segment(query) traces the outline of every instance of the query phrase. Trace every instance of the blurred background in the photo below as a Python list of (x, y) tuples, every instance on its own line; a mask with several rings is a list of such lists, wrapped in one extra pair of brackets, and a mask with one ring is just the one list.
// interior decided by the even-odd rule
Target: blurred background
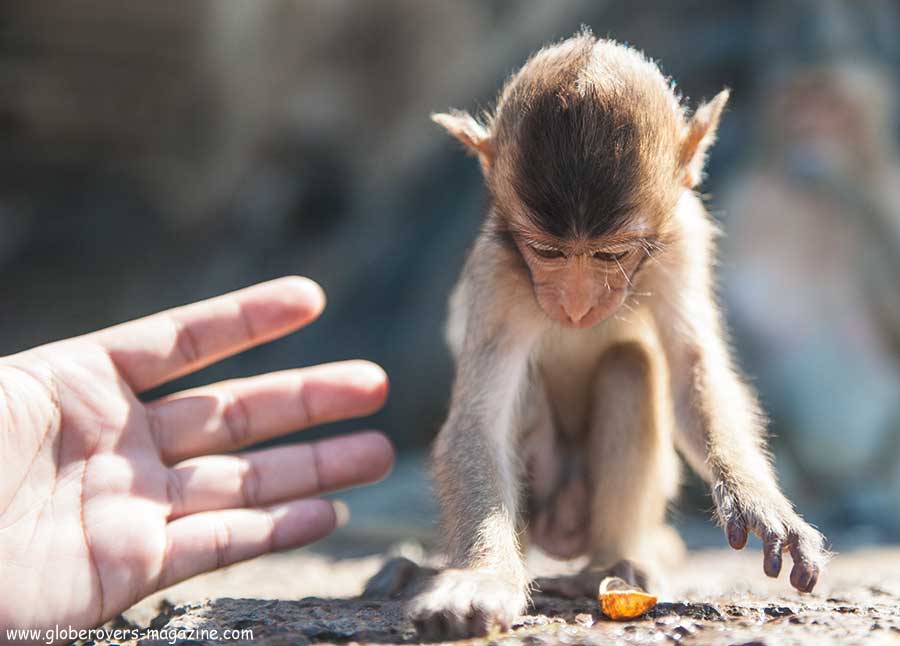
[[(432, 110), (488, 107), (506, 76), (544, 43), (571, 35), (581, 25), (641, 48), (658, 61), (693, 105), (728, 85), (734, 91), (703, 189), (724, 231), (719, 275), (735, 344), (772, 417), (773, 447), (784, 485), (803, 511), (831, 537), (836, 547), (900, 540), (900, 139), (897, 126), (897, 67), (900, 62), (900, 2), (813, 0), (807, 2), (544, 0), (277, 0), (120, 3), (109, 0), (0, 2), (0, 356), (284, 274), (305, 274), (322, 283), (330, 299), (325, 315), (309, 329), (191, 376), (166, 390), (229, 377), (358, 356), (381, 362), (393, 379), (391, 401), (379, 416), (321, 432), (377, 425), (393, 438), (402, 453), (395, 475), (380, 485), (346, 495), (356, 516), (349, 534), (365, 545), (431, 536), (434, 511), (423, 471), (423, 457), (445, 414), (452, 372), (442, 333), (447, 297), (483, 216), (484, 198), (477, 164), (427, 119)], [(685, 498), (672, 513), (692, 544), (725, 545), (719, 532), (706, 521), (711, 499), (690, 477)]]

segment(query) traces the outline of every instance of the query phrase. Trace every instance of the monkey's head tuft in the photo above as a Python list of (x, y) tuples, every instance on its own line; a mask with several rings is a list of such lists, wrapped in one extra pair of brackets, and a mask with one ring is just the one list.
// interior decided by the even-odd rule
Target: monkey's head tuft
[(529, 268), (538, 301), (552, 318), (568, 326), (587, 327), (607, 318), (625, 301), (632, 281), (652, 245), (665, 238), (670, 217), (681, 194), (699, 184), (705, 158), (728, 94), (723, 92), (688, 118), (670, 83), (655, 64), (634, 49), (584, 32), (538, 52), (504, 85), (494, 113), (481, 122), (466, 113), (456, 112), (433, 117), (479, 157), (491, 198), (493, 224), (512, 239)]

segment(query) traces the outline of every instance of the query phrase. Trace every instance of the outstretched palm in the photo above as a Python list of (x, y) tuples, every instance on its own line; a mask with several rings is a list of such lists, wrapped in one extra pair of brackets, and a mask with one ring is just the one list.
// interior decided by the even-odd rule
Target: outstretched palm
[(365, 362), (346, 362), (231, 381), (179, 393), (145, 405), (134, 395), (235, 353), (293, 331), (316, 317), (325, 303), (319, 287), (306, 279), (288, 278), (0, 359), (0, 597), (0, 627), (45, 628), (55, 626), (87, 627), (99, 624), (154, 591), (194, 575), (266, 552), (301, 545), (325, 536), (337, 526), (339, 513), (331, 503), (310, 496), (383, 477), (392, 462), (392, 449), (382, 434), (370, 433), (235, 455), (220, 454), (312, 424), (367, 414), (380, 407), (386, 394), (386, 377), (379, 367)]

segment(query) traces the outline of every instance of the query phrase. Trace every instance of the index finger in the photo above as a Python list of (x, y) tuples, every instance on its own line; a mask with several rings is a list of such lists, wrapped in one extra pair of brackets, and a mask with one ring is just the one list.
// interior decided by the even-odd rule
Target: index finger
[(269, 281), (207, 300), (187, 305), (102, 330), (87, 336), (105, 348), (125, 380), (135, 392), (144, 391), (255, 346), (288, 334), (317, 318), (326, 304), (324, 293), (316, 283), (306, 278), (291, 276)]

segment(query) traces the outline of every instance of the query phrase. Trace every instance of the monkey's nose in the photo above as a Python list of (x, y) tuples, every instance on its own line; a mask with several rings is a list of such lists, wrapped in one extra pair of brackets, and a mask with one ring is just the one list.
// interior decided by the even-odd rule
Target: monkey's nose
[(589, 303), (575, 305), (569, 304), (564, 305), (563, 308), (567, 317), (572, 324), (577, 324), (581, 321), (593, 310), (593, 306)]

